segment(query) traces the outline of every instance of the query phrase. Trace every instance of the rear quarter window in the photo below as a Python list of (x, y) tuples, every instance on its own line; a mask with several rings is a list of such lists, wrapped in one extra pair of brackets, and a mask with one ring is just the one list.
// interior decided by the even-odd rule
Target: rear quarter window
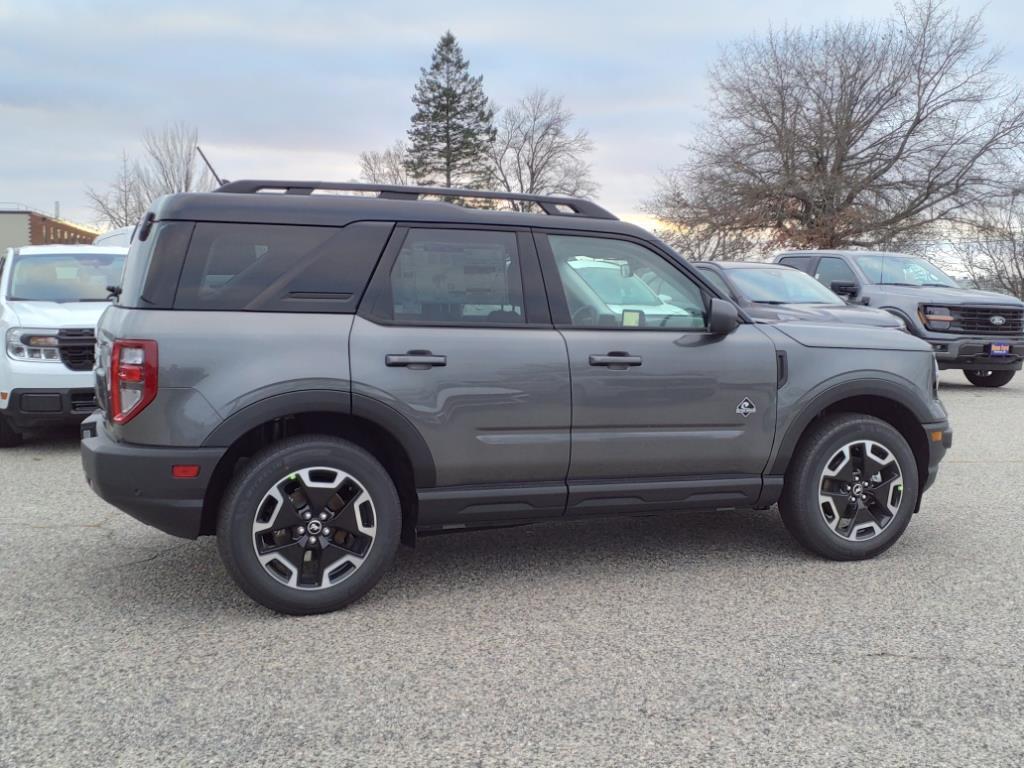
[(176, 309), (195, 310), (295, 312), (354, 312), (393, 226), (389, 223), (375, 222), (354, 223), (342, 228), (313, 226), (203, 223), (195, 224), (173, 305)]

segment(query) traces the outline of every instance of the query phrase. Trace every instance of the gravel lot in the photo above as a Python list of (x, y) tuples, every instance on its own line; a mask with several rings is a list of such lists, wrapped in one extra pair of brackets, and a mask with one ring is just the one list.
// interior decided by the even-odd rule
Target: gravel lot
[(901, 542), (876, 561), (841, 565), (816, 559), (796, 549), (774, 513), (701, 514), (552, 525), (429, 538), (400, 554), (396, 568), (370, 596), (343, 613), (309, 618), (281, 618), (249, 602), (230, 582), (210, 541), (179, 541), (132, 521), (90, 493), (80, 471), (75, 434), (44, 435), (0, 455), (0, 572), (7, 587), (0, 609), (0, 766), (568, 765), (1017, 766), (1024, 764), (1024, 593), (1019, 506), (1024, 495), (1024, 380), (994, 392), (971, 388), (957, 372), (947, 372), (942, 392), (957, 434), (939, 478)]

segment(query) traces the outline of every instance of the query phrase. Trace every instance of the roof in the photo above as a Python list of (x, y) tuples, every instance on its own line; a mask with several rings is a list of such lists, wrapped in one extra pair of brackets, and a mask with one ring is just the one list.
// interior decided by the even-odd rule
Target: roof
[(651, 234), (638, 226), (614, 219), (593, 218), (580, 215), (556, 215), (489, 210), (466, 207), (439, 201), (328, 194), (281, 194), (213, 192), (176, 194), (157, 199), (152, 210), (158, 220), (174, 220), (329, 226), (343, 226), (356, 221), (388, 221), (519, 227), (592, 231), (625, 234), (651, 241)]
[(69, 244), (48, 244), (46, 245), (22, 246), (12, 249), (20, 255), (38, 255), (57, 254), (78, 253), (104, 255), (122, 255), (128, 253), (128, 248), (124, 247)]
[(879, 256), (905, 258), (914, 258), (912, 255), (903, 253), (872, 250), (850, 249), (800, 249), (802, 250), (782, 251), (775, 254), (776, 258), (782, 256), (795, 256), (804, 255), (808, 256), (817, 255), (832, 255)]
[(755, 268), (776, 269), (787, 268), (783, 265), (767, 262), (739, 261), (723, 261), (709, 262), (706, 261), (702, 262), (695, 262), (693, 266), (712, 265), (723, 269), (727, 269), (745, 268), (743, 269)]

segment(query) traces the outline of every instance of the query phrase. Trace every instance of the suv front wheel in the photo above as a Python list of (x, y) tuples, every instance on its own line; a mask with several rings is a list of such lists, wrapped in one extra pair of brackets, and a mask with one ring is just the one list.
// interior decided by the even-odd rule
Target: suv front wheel
[(971, 384), (981, 387), (992, 388), (1002, 387), (1008, 383), (1013, 379), (1016, 372), (1011, 370), (998, 371), (968, 370), (964, 371), (965, 376)]
[(217, 529), (218, 548), (228, 571), (245, 593), (268, 608), (287, 614), (311, 614), (337, 610), (360, 598), (378, 582), (395, 557), (401, 530), (401, 509), (395, 486), (384, 467), (369, 453), (350, 442), (325, 436), (296, 436), (272, 445), (255, 456), (233, 479), (221, 506)]
[(871, 558), (886, 550), (902, 535), (916, 507), (919, 490), (917, 465), (913, 453), (904, 437), (889, 424), (873, 417), (857, 414), (838, 414), (824, 418), (812, 427), (799, 446), (786, 475), (784, 491), (778, 507), (787, 530), (806, 548), (822, 556), (836, 560), (854, 560)]

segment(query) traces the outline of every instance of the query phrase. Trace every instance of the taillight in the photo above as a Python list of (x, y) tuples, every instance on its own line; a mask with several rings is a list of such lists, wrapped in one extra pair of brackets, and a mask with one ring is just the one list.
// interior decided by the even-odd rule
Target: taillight
[(111, 355), (110, 384), (110, 396), (112, 420), (116, 423), (123, 424), (131, 420), (155, 399), (158, 388), (158, 353), (157, 342), (149, 340), (116, 340), (113, 345)]

